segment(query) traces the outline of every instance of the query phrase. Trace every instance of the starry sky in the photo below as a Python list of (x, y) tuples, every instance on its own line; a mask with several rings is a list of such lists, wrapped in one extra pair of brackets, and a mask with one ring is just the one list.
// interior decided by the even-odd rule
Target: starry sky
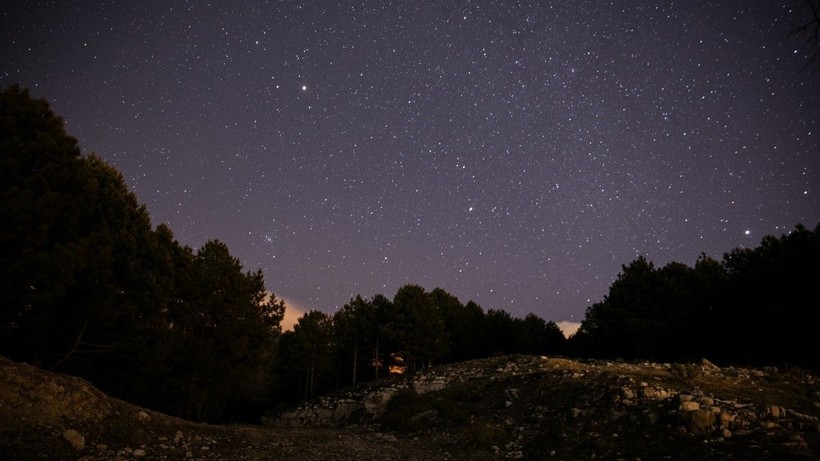
[(357, 294), (392, 296), (404, 283), (443, 288), (461, 298), (522, 317), (531, 311), (548, 320), (579, 322), (587, 306), (602, 299), (623, 265), (642, 254), (659, 266), (674, 260), (691, 265), (702, 252), (717, 258), (736, 246), (756, 246), (764, 235), (781, 235), (801, 223), (813, 228), (820, 220), (820, 75), (806, 68), (814, 49), (789, 32), (809, 14), (800, 0), (628, 1), (289, 1), (26, 1), (4, 1), (0, 16), (0, 86), (18, 82), (49, 101), (86, 153), (94, 152), (118, 169), (156, 223), (168, 223), (181, 243), (197, 248), (214, 237), (225, 242), (247, 270), (263, 269), (268, 289), (301, 308), (332, 312)]

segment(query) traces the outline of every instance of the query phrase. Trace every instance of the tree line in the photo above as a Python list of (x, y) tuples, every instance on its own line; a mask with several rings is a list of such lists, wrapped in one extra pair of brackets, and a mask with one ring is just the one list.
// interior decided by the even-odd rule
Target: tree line
[(726, 253), (721, 262), (702, 254), (692, 268), (674, 261), (658, 269), (642, 256), (624, 267), (602, 301), (589, 307), (579, 330), (569, 341), (568, 347), (576, 355), (681, 361), (707, 357), (719, 362), (758, 365), (794, 365), (820, 370), (820, 359), (816, 353), (816, 329), (812, 320), (820, 305), (820, 223), (812, 230), (799, 225), (792, 231), (779, 237), (766, 236), (756, 248), (738, 248)]
[(62, 120), (54, 114), (44, 100), (33, 99), (27, 90), (12, 86), (0, 91), (0, 314), (0, 354), (48, 369), (81, 376), (113, 395), (188, 419), (219, 421), (240, 417), (259, 402), (268, 400), (273, 381), (272, 366), (284, 305), (274, 297), (267, 300), (262, 272), (245, 272), (224, 243), (212, 239), (196, 251), (175, 241), (171, 230), (163, 224), (153, 229), (146, 209), (128, 189), (121, 174), (95, 155), (82, 156), (76, 140), (65, 133)]
[(0, 354), (50, 370), (82, 376), (110, 394), (184, 418), (209, 421), (226, 421), (252, 417), (271, 404), (298, 401), (334, 388), (386, 375), (390, 360), (405, 359), (411, 371), (438, 362), (480, 357), (494, 351), (536, 353), (555, 351), (563, 338), (556, 325), (531, 316), (519, 321), (503, 311), (484, 311), (474, 303), (463, 304), (440, 288), (429, 293), (419, 286), (404, 286), (391, 301), (378, 294), (371, 301), (358, 297), (332, 316), (315, 310), (302, 317), (293, 332), (281, 333), (284, 303), (266, 292), (262, 271), (246, 272), (222, 241), (210, 240), (197, 250), (177, 243), (168, 225), (152, 226), (146, 207), (129, 191), (122, 174), (95, 155), (82, 156), (76, 140), (65, 132), (62, 119), (54, 114), (45, 100), (32, 98), (27, 89), (13, 86), (0, 90), (0, 338)]
[(706, 357), (721, 363), (791, 365), (820, 368), (814, 349), (812, 319), (820, 298), (820, 223), (813, 231), (800, 226), (782, 237), (766, 237), (757, 248), (731, 250), (720, 262), (702, 254), (692, 268), (674, 261), (658, 269), (642, 256), (624, 267), (602, 301), (589, 307), (579, 331), (567, 341), (555, 323), (532, 314), (516, 319), (504, 310), (484, 309), (473, 301), (463, 302), (439, 287), (431, 291), (416, 285), (404, 285), (389, 299), (381, 294), (355, 297), (333, 314), (312, 310), (299, 319), (292, 332), (281, 332), (284, 303), (266, 292), (262, 271), (246, 272), (224, 243), (212, 239), (196, 250), (180, 244), (165, 224), (153, 228), (146, 207), (129, 191), (121, 174), (95, 155), (84, 156), (45, 100), (32, 98), (27, 90), (13, 86), (0, 91), (0, 354), (52, 370), (82, 376), (112, 395), (183, 418), (216, 422), (254, 418), (275, 404), (299, 402), (338, 388), (386, 377), (392, 366), (407, 373), (435, 364), (513, 353), (682, 361)]
[(531, 313), (522, 319), (513, 317), (504, 310), (484, 310), (472, 300), (464, 304), (455, 296), (439, 287), (429, 292), (419, 285), (406, 285), (398, 289), (392, 300), (379, 293), (368, 300), (359, 295), (333, 314), (312, 310), (301, 317), (292, 330), (282, 334), (280, 345), (280, 372), (282, 397), (289, 402), (302, 401), (331, 390), (386, 376), (391, 372), (411, 373), (436, 363), (446, 363), (510, 353), (533, 354), (557, 354), (562, 352), (566, 339), (558, 326)]

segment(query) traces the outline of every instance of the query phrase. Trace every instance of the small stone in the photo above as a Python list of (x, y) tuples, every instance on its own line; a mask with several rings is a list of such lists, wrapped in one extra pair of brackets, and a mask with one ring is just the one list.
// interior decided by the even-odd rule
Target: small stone
[(622, 395), (624, 399), (632, 400), (635, 396), (634, 392), (631, 388), (627, 387), (622, 387), (621, 390)]
[(150, 421), (151, 418), (149, 414), (144, 411), (141, 411), (136, 414), (136, 417), (137, 421), (144, 423)]
[(701, 366), (704, 371), (717, 372), (721, 370), (718, 366), (714, 364), (705, 358), (701, 358)]
[(721, 412), (719, 417), (720, 421), (720, 425), (725, 428), (729, 427), (730, 424), (734, 422), (736, 418), (736, 414), (732, 413), (725, 412)]
[(786, 412), (784, 408), (774, 405), (772, 405), (768, 407), (768, 411), (769, 415), (775, 418), (777, 418), (784, 417)]
[(192, 451), (187, 451), (185, 456), (189, 459), (193, 458), (194, 456)]
[(684, 419), (686, 422), (689, 430), (694, 433), (698, 433), (708, 431), (715, 422), (715, 414), (711, 411), (707, 409), (698, 409), (683, 413)]
[(760, 423), (760, 427), (765, 430), (770, 430), (774, 429), (778, 427), (777, 423), (770, 421), (761, 421)]
[(398, 442), (397, 438), (391, 434), (387, 434), (377, 433), (376, 436), (381, 439), (390, 442)]
[(692, 401), (685, 401), (681, 403), (680, 408), (681, 410), (686, 412), (693, 411), (700, 409), (700, 405), (698, 402)]
[(96, 444), (95, 447), (97, 450), (103, 452), (108, 450), (108, 446), (105, 444), (103, 444), (99, 443), (101, 444)]
[(132, 455), (135, 457), (142, 457), (146, 456), (146, 451), (142, 449), (137, 449), (133, 451)]
[(649, 412), (644, 415), (646, 423), (653, 426), (657, 424), (660, 420), (660, 418), (658, 414), (654, 412)]
[(69, 442), (74, 449), (81, 452), (85, 447), (85, 438), (77, 431), (73, 429), (67, 429), (63, 434), (64, 439)]
[(724, 428), (722, 434), (725, 439), (731, 438), (732, 436), (732, 432), (728, 429)]

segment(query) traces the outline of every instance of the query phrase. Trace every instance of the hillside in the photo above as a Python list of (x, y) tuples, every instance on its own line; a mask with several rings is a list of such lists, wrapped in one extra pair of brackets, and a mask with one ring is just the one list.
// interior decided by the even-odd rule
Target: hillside
[(267, 420), (264, 426), (217, 426), (192, 423), (140, 408), (109, 397), (81, 379), (51, 373), (0, 358), (0, 459), (41, 459), (128, 460), (137, 459), (324, 460), (357, 459), (361, 460), (632, 459), (745, 459), (820, 460), (820, 385), (814, 375), (792, 370), (719, 368), (706, 361), (696, 365), (636, 364), (525, 356), (507, 356), (440, 367), (409, 377), (387, 380), (336, 393)]

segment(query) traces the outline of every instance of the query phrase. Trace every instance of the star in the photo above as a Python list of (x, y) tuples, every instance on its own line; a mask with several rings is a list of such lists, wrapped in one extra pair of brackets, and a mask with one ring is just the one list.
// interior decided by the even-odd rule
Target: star
[[(22, 2), (4, 18), (2, 86), (17, 82), (50, 101), (84, 151), (95, 153), (121, 171), (156, 225), (166, 222), (180, 243), (199, 249), (209, 237), (230, 243), (230, 250), (248, 270), (262, 269), (267, 289), (327, 312), (348, 301), (352, 289), (364, 296), (392, 296), (404, 282), (439, 287), (488, 309), (513, 308), (512, 315), (534, 314), (557, 321), (581, 319), (588, 306), (601, 300), (623, 266), (641, 254), (661, 265), (672, 260), (691, 265), (701, 252), (716, 258), (766, 235), (780, 235), (799, 223), (814, 228), (820, 207), (820, 130), (817, 107), (820, 79), (803, 69), (804, 40), (789, 35), (800, 9), (785, 2), (759, 2), (763, 6), (743, 9), (744, 21), (737, 21), (738, 7), (728, 0), (713, 0), (713, 29), (692, 28), (684, 19), (704, 14), (697, 2), (677, 2), (673, 14), (650, 13), (669, 2), (647, 0), (649, 8), (599, 1), (592, 16), (585, 2), (563, 2), (474, 0), (453, 5), (431, 2), (380, 2), (373, 8), (352, 8), (342, 2), (312, 2), (309, 15), (296, 1), (282, 0), (224, 13), (216, 8), (169, 16), (160, 2), (106, 2), (105, 12), (79, 1), (70, 21), (46, 2)], [(167, 17), (161, 28), (131, 18)], [(104, 16), (106, 27), (91, 32), (71, 24), (99, 24)], [(105, 44), (116, 37), (138, 37), (112, 49)]]

